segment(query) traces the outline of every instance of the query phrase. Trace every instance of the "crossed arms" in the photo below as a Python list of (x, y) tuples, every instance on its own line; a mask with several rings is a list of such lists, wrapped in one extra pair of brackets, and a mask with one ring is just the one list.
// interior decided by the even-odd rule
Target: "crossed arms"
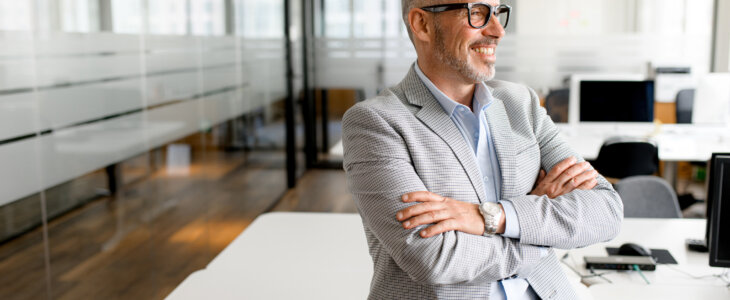
[[(400, 128), (393, 124), (397, 118), (384, 111), (361, 105), (349, 110), (343, 121), (343, 138), (345, 149), (345, 166), (349, 185), (367, 230), (377, 239), (376, 243), (415, 281), (427, 284), (476, 284), (496, 281), (525, 271), (541, 260), (540, 246), (567, 248), (581, 247), (613, 238), (618, 232), (623, 210), (620, 199), (608, 182), (599, 176), (591, 190), (577, 189), (562, 195), (560, 190), (547, 190), (560, 185), (550, 184), (538, 185), (534, 192), (541, 195), (524, 195), (508, 199), (517, 211), (520, 227), (520, 240), (498, 236), (480, 236), (484, 229), (483, 220), (472, 204), (455, 200), (441, 201), (443, 197), (429, 193), (415, 168)], [(550, 170), (547, 176), (563, 175), (563, 172), (552, 172), (560, 162), (571, 156), (576, 156), (560, 139), (556, 128), (538, 107), (536, 101), (532, 101), (533, 127), (539, 142), (541, 169)], [(440, 202), (455, 204), (454, 215), (440, 217), (434, 212), (432, 221), (424, 218), (413, 219), (424, 213), (412, 212), (416, 202), (430, 206)], [(414, 223), (404, 224), (412, 219)], [(594, 184), (588, 179), (588, 185)]]

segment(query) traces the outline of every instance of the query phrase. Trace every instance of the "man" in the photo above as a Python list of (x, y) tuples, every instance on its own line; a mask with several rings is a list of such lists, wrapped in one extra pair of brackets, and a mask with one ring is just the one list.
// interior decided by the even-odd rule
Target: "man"
[(551, 248), (575, 248), (610, 240), (619, 232), (623, 209), (620, 198), (607, 181), (599, 175), (564, 142), (533, 91), (525, 86), (494, 80), (495, 49), (503, 35), (511, 8), (494, 1), (487, 2), (419, 0), (403, 0), (404, 20), (419, 58), (401, 83), (377, 97), (358, 104), (348, 111), (343, 120), (344, 165), (349, 185), (362, 218), (374, 266), (370, 299), (429, 299), (433, 298), (484, 299), (569, 299), (576, 298)]

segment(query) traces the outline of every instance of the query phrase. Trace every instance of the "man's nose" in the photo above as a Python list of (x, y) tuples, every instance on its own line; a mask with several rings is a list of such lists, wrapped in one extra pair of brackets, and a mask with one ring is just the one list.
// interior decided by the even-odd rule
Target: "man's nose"
[(504, 28), (499, 21), (497, 17), (493, 15), (489, 20), (487, 26), (484, 27), (482, 31), (484, 36), (490, 36), (495, 38), (500, 39), (505, 35), (505, 30)]

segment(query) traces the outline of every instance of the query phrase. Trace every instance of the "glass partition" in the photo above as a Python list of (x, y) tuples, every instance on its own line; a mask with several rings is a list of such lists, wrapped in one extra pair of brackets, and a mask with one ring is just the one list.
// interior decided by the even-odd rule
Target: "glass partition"
[[(285, 159), (285, 129), (286, 71), (283, 0), (175, 0), (58, 0), (20, 1), (0, 0), (0, 163), (0, 274), (0, 299), (162, 299), (191, 273), (202, 268), (256, 217), (271, 207), (287, 189)], [(229, 33), (225, 24), (235, 24)], [(103, 31), (100, 24), (111, 24)]]

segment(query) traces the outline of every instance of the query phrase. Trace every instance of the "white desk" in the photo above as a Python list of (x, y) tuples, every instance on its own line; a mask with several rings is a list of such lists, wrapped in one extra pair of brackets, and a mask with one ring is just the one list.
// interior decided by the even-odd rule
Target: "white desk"
[[(613, 240), (607, 243), (596, 244), (589, 247), (567, 251), (563, 250), (555, 250), (560, 258), (567, 252), (568, 256), (564, 261), (572, 266), (583, 274), (590, 274), (584, 267), (583, 256), (606, 256), (605, 246), (617, 247), (626, 242), (633, 242), (649, 248), (668, 249), (679, 264), (675, 265), (658, 265), (656, 271), (645, 271), (644, 275), (652, 285), (647, 285), (638, 273), (632, 271), (610, 272), (603, 276), (613, 282), (612, 284), (598, 277), (587, 278), (583, 280), (584, 284), (589, 285), (589, 290), (595, 299), (648, 299), (652, 295), (657, 295), (657, 299), (730, 299), (730, 289), (725, 287), (726, 283), (716, 278), (694, 279), (680, 271), (688, 272), (693, 275), (700, 276), (723, 273), (723, 269), (710, 267), (708, 254), (688, 251), (684, 243), (686, 238), (704, 238), (706, 220), (696, 219), (625, 219), (620, 234)], [(701, 293), (712, 297), (683, 297), (683, 295)], [(604, 272), (598, 269), (598, 273)]]
[(641, 137), (650, 137), (656, 141), (658, 148), (658, 154), (659, 160), (664, 161), (665, 165), (662, 176), (675, 187), (676, 183), (677, 161), (706, 161), (710, 159), (713, 152), (730, 152), (730, 127), (715, 125), (667, 124), (656, 126), (650, 123), (645, 124), (637, 123), (582, 123), (575, 126), (567, 124), (558, 124), (561, 134), (569, 145), (583, 157), (588, 160), (596, 159), (603, 142), (610, 137), (618, 136)]
[[(169, 295), (168, 299), (364, 299), (368, 296), (373, 265), (368, 252), (360, 217), (355, 214), (273, 213), (261, 216), (209, 264), (206, 269), (195, 272), (189, 276)], [(623, 225), (621, 234), (612, 242), (570, 251), (570, 256), (581, 262), (577, 266), (583, 274), (587, 273), (582, 266), (582, 255), (605, 255), (604, 245), (619, 245), (626, 241), (634, 241), (653, 248), (669, 249), (680, 264), (676, 268), (700, 275), (721, 273), (721, 269), (708, 267), (708, 254), (688, 253), (683, 244), (686, 237), (702, 237), (704, 233), (704, 220), (692, 220), (626, 219)], [(607, 275), (616, 284), (608, 284), (599, 279), (592, 279), (587, 283), (592, 284), (588, 289), (578, 284), (579, 278), (566, 268), (564, 270), (579, 293), (587, 293), (597, 299), (628, 299), (630, 295), (642, 295), (640, 299), (653, 299), (652, 295), (673, 296), (692, 295), (702, 295), (701, 299), (730, 299), (730, 291), (718, 280), (694, 280), (666, 266), (659, 266), (656, 272), (644, 272), (653, 284), (647, 287), (635, 273), (618, 273)], [(566, 252), (558, 250), (560, 257)]]
[[(584, 158), (590, 160), (596, 159), (601, 146), (606, 139), (616, 136), (645, 137), (651, 137), (657, 142), (659, 149), (659, 159), (666, 162), (689, 161), (705, 161), (709, 160), (713, 152), (730, 152), (730, 127), (722, 126), (683, 124), (667, 124), (656, 126), (650, 123), (583, 123), (574, 127), (568, 124), (557, 124), (563, 137), (570, 146)], [(342, 142), (340, 141), (330, 149), (330, 155), (343, 156)]]
[(651, 137), (656, 141), (659, 149), (659, 159), (663, 161), (708, 161), (713, 152), (730, 152), (730, 128), (725, 126), (682, 124), (666, 124), (657, 126), (653, 124), (629, 123), (582, 123), (575, 126), (564, 124), (557, 125), (568, 144), (582, 156), (586, 159), (592, 160), (596, 158), (601, 146), (606, 139), (614, 136)]
[(284, 213), (269, 213), (259, 217), (203, 270), (191, 274), (169, 295), (167, 299), (365, 299), (368, 295), (373, 268), (360, 217), (356, 214)]

